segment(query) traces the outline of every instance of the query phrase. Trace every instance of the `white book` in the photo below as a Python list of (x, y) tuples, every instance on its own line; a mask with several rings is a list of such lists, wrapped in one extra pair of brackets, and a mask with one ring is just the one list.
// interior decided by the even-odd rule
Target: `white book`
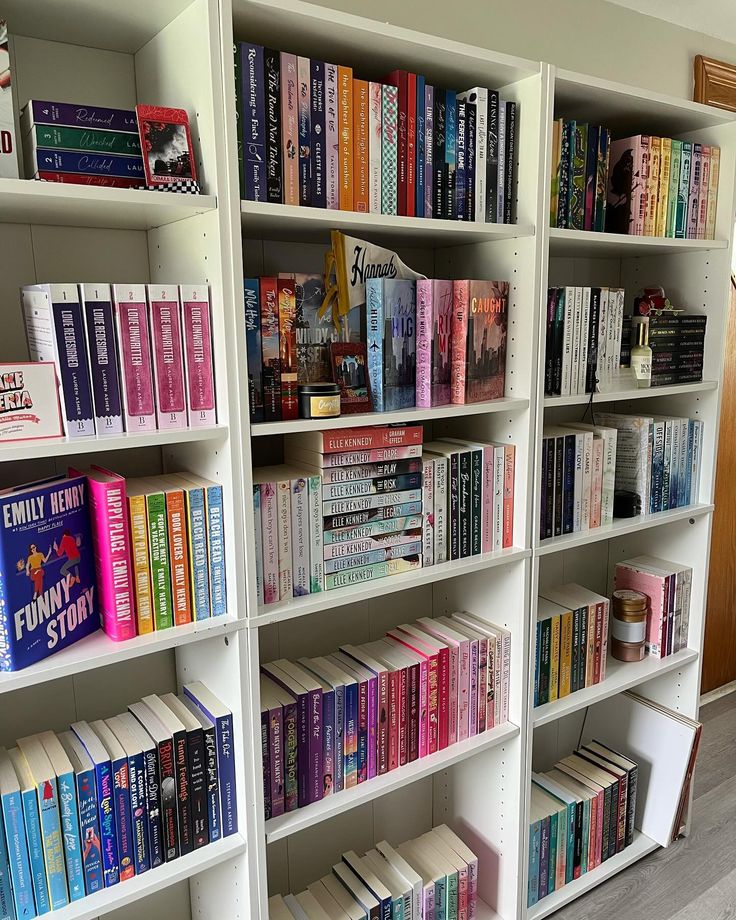
[(448, 484), (449, 462), (448, 458), (433, 454), (427, 453), (422, 456), (433, 458), (434, 464), (434, 561), (436, 565), (446, 562), (448, 558)]
[(584, 531), (590, 529), (590, 525), (592, 498), (591, 490), (592, 486), (593, 448), (593, 444), (594, 436), (592, 431), (584, 431), (583, 436), (582, 500), (581, 521), (581, 530)]
[(413, 893), (411, 887), (393, 868), (381, 855), (377, 850), (373, 849), (366, 852), (363, 861), (375, 874), (378, 879), (384, 884), (390, 893), (392, 900), (392, 915), (397, 916), (399, 909), (403, 914), (404, 920), (411, 918), (412, 898)]
[(573, 347), (575, 336), (575, 287), (565, 287), (564, 305), (562, 361), (561, 378), (561, 396), (567, 396), (572, 395)]
[(584, 481), (583, 466), (585, 436), (583, 432), (575, 431), (575, 446), (573, 508), (573, 533), (581, 532), (582, 526), (583, 488)]
[(615, 486), (616, 463), (617, 429), (582, 423), (572, 423), (566, 423), (569, 428), (593, 432), (596, 437), (601, 437), (604, 443), (602, 465), (601, 525), (613, 523), (613, 498)]
[(324, 913), (321, 905), (308, 889), (296, 895), (297, 900), (309, 920), (324, 920)]
[(577, 383), (577, 394), (585, 394), (588, 359), (588, 344), (590, 317), (591, 287), (580, 288), (582, 301), (581, 308), (579, 333), (580, 347), (580, 359)]
[(434, 514), (429, 512), (434, 509), (434, 458), (429, 456), (423, 458), (422, 485), (423, 496), (422, 505), (423, 516), (422, 521), (422, 566), (426, 567), (434, 564), (434, 543), (435, 539), (434, 528)]
[[(308, 890), (316, 900), (323, 912), (323, 916), (329, 920), (349, 920), (349, 916), (342, 908), (325, 886), (321, 879), (308, 886)], [(291, 920), (290, 916), (287, 920)]]
[(649, 514), (649, 509), (653, 440), (653, 418), (644, 416), (630, 416), (602, 413), (598, 413), (597, 420), (602, 426), (617, 428), (616, 463), (615, 488), (637, 493), (641, 498), (642, 514)]
[(382, 841), (376, 844), (376, 850), (388, 863), (399, 876), (404, 879), (411, 889), (411, 920), (422, 920), (423, 882), (421, 877), (397, 851), (386, 841)]
[(381, 214), (382, 188), (382, 87), (380, 83), (370, 82), (369, 87), (369, 212)]
[(475, 202), (475, 222), (485, 222), (485, 211), (487, 159), (488, 102), (488, 88), (475, 87), (467, 91), (457, 94), (457, 101), (466, 101), (476, 106), (476, 117), (475, 160), (476, 167), (474, 196)]
[(287, 907), (293, 920), (312, 920), (298, 901), (295, 895), (290, 893), (284, 897), (284, 903)]
[(338, 904), (350, 920), (365, 920), (368, 914), (342, 883), (340, 879), (334, 874), (330, 874), (325, 876), (320, 880), (325, 889)]
[(293, 596), (304, 596), (310, 594), (310, 550), (309, 539), (310, 535), (309, 524), (309, 479), (307, 475), (301, 476), (296, 475), (290, 482), (291, 541), (292, 559), (292, 582)]
[(618, 288), (611, 290), (609, 297), (613, 297), (614, 301), (614, 310), (609, 335), (610, 354), (609, 361), (609, 371), (611, 379), (616, 378), (619, 374), (622, 339), (622, 332), (625, 304), (625, 290)]
[(577, 285), (574, 290), (573, 312), (571, 376), (570, 385), (570, 395), (577, 395), (579, 391), (580, 368), (582, 359), (581, 338), (581, 333), (583, 321), (583, 288)]
[(468, 901), (472, 911), (477, 903), (478, 889), (478, 857), (447, 825), (443, 824), (433, 828), (433, 833), (439, 837), (468, 865)]
[(260, 486), (254, 483), (253, 488), (253, 502), (252, 502), (254, 517), (253, 518), (255, 542), (256, 584), (257, 604), (261, 607), (264, 603), (264, 577), (263, 554), (263, 533), (261, 511), (261, 501)]
[(609, 382), (609, 376), (607, 362), (607, 332), (610, 321), (609, 298), (609, 290), (605, 287), (601, 289), (597, 351), (597, 368), (596, 372), (598, 380), (598, 391), (604, 392)]
[(691, 463), (691, 481), (690, 504), (697, 504), (700, 500), (700, 485), (702, 461), (703, 429), (704, 423), (700, 420), (695, 420), (694, 424)]

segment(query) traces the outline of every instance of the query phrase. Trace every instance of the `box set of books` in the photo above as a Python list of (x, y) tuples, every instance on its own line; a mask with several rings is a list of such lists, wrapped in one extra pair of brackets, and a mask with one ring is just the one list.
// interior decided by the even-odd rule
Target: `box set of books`
[(428, 85), (424, 76), (396, 69), (377, 82), (359, 79), (349, 66), (331, 64), (243, 42), (235, 47), (236, 96), (241, 193), (246, 200), (382, 214), (484, 222), (513, 223), (515, 215), (518, 110), (515, 101), (502, 99), (498, 91), (478, 86), (463, 92)]
[(390, 772), (490, 730), (508, 721), (511, 633), (470, 612), (457, 612), (434, 619), (428, 617), (390, 629), (383, 639), (361, 645), (343, 645), (333, 654), (291, 662), (283, 658), (261, 666), (261, 729), (265, 814), (267, 819), (304, 807)]
[(455, 832), (445, 825), (441, 825), (415, 839), (404, 842), (395, 848), (386, 841), (379, 842), (362, 856), (351, 850), (342, 854), (341, 861), (334, 865), (331, 872), (298, 894), (274, 895), (269, 899), (269, 920), (292, 920), (296, 918), (320, 920), (324, 918), (401, 917), (413, 920), (432, 920), (439, 917), (476, 918), (478, 908), (478, 858)]
[(151, 695), (129, 705), (127, 712), (103, 720), (74, 722), (66, 732), (48, 731), (18, 739), (10, 751), (0, 747), (0, 898), (6, 918), (31, 918), (56, 911), (91, 894), (126, 881), (237, 832), (238, 824), (232, 714), (202, 683), (185, 684), (183, 694)]

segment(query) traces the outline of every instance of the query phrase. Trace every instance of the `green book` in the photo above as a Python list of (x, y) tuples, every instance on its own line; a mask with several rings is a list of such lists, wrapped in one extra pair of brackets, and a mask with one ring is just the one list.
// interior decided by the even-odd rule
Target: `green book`
[(140, 141), (137, 134), (52, 125), (36, 125), (30, 130), (37, 147), (56, 148), (77, 151), (84, 151), (141, 157)]
[(572, 229), (583, 230), (585, 225), (585, 197), (588, 125), (575, 123), (570, 150), (570, 159), (571, 165), (568, 201), (569, 205), (568, 227)]
[(682, 140), (673, 139), (672, 144), (670, 176), (667, 211), (665, 236), (671, 238), (675, 237), (677, 206), (680, 178), (680, 173), (682, 158)]
[(555, 890), (557, 865), (558, 823), (565, 811), (553, 813), (550, 817), (549, 862), (547, 892), (548, 895)]
[(165, 492), (154, 492), (146, 495), (146, 504), (148, 520), (150, 564), (155, 630), (157, 631), (173, 627), (173, 608), (171, 591), (170, 566), (168, 547), (168, 525)]

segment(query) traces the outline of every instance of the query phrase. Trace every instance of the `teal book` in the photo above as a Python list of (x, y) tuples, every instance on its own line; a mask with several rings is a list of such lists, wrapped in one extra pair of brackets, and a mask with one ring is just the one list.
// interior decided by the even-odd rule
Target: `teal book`
[(15, 911), (13, 903), (13, 896), (8, 857), (8, 853), (5, 836), (4, 824), (2, 816), (2, 811), (0, 808), (0, 916), (1, 920), (15, 920)]
[(532, 907), (537, 903), (539, 890), (540, 852), (542, 820), (537, 820), (530, 825), (529, 842), (528, 892), (528, 897), (527, 906)]
[(575, 122), (571, 137), (570, 160), (570, 178), (568, 198), (568, 225), (569, 229), (583, 230), (585, 226), (585, 197), (588, 125)]
[(39, 737), (55, 773), (58, 791), (60, 816), (69, 895), (71, 902), (85, 897), (85, 888), (76, 791), (76, 781), (73, 767), (61, 743), (53, 731), (43, 732)]
[(551, 893), (555, 890), (556, 884), (557, 851), (558, 837), (558, 827), (560, 816), (565, 812), (556, 812), (550, 816), (549, 858), (549, 870), (547, 882), (547, 894)]
[(19, 781), (23, 803), (24, 820), (36, 910), (39, 916), (51, 911), (41, 835), (40, 818), (36, 789), (26, 761), (18, 748), (13, 748), (8, 752)]
[(15, 911), (14, 915), (19, 920), (29, 920), (37, 916), (34, 904), (32, 880), (26, 840), (22, 798), (19, 783), (7, 750), (0, 747), (0, 802), (5, 833)]

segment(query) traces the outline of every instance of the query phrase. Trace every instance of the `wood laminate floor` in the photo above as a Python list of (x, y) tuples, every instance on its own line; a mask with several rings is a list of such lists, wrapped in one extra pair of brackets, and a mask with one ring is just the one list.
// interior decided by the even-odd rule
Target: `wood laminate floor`
[(554, 915), (554, 920), (735, 920), (736, 909), (736, 693), (732, 693), (702, 707), (700, 717), (704, 727), (695, 778), (692, 830), (690, 836), (665, 849), (658, 850)]

